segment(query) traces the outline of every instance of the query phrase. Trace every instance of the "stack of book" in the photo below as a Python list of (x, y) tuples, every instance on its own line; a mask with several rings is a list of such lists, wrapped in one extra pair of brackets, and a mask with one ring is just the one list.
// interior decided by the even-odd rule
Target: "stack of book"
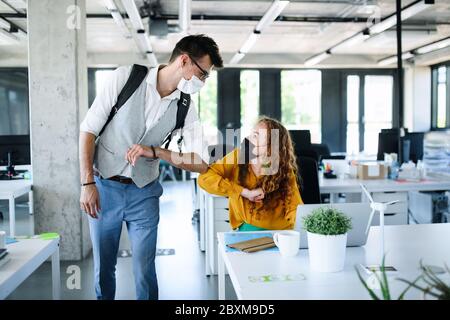
[(8, 252), (6, 248), (2, 249), (0, 249), (0, 268), (10, 260), (10, 258), (8, 256)]

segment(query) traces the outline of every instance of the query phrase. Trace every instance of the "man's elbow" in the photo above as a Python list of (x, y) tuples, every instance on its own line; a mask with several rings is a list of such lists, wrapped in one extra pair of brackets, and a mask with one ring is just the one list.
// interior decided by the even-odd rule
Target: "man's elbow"
[(204, 162), (203, 161), (199, 168), (198, 173), (203, 174), (207, 172), (208, 170), (208, 165)]

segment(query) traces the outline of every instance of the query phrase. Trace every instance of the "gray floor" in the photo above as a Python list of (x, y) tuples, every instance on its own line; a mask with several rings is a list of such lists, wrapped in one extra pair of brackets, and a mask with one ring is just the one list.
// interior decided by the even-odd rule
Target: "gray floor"
[[(160, 299), (173, 299), (177, 300), (190, 299), (196, 300), (209, 299), (217, 299), (217, 276), (206, 277), (204, 273), (205, 263), (204, 253), (200, 251), (198, 244), (196, 226), (191, 220), (192, 216), (192, 204), (190, 182), (164, 182), (164, 193), (161, 199), (161, 216), (158, 235), (158, 249), (175, 249), (175, 255), (157, 256), (156, 261), (160, 293)], [(93, 284), (93, 264), (92, 255), (82, 261), (61, 261), (62, 298), (71, 300), (78, 299), (95, 299)], [(37, 270), (10, 295), (7, 299), (51, 299), (51, 263), (45, 263)], [(135, 299), (135, 294), (131, 258), (118, 258), (116, 278), (117, 284), (116, 299)], [(16, 235), (28, 235), (32, 233), (33, 217), (29, 215), (27, 207), (19, 205), (16, 209)], [(66, 283), (70, 274), (65, 273), (70, 265), (79, 265), (81, 272), (81, 289), (69, 290)], [(4, 220), (0, 222), (0, 230), (9, 231), (7, 202), (1, 200), (0, 209), (4, 214)], [(227, 299), (237, 299), (228, 278), (226, 282), (227, 292)], [(121, 249), (129, 249), (129, 243), (125, 233), (121, 240)]]

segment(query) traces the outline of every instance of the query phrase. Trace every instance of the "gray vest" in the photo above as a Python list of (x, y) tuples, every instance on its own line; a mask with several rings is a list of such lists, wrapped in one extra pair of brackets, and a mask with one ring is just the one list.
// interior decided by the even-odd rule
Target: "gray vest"
[[(147, 82), (144, 80), (140, 86), (121, 108), (96, 142), (96, 148), (94, 158), (94, 167), (100, 173), (103, 178), (109, 178), (113, 176), (118, 175), (129, 165), (125, 158), (128, 148), (134, 144), (141, 144), (147, 146), (161, 146), (164, 139), (175, 127), (176, 123), (177, 105), (178, 99), (173, 100), (166, 111), (154, 125), (146, 131), (144, 111)], [(131, 177), (135, 184), (141, 188), (158, 178), (159, 174), (159, 160), (140, 157), (136, 162), (135, 166), (131, 170)]]

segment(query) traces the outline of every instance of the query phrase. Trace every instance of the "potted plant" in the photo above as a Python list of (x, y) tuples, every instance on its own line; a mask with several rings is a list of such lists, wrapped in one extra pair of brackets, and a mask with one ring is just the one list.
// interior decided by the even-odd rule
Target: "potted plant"
[(345, 262), (347, 233), (351, 228), (351, 219), (337, 209), (330, 207), (322, 207), (314, 210), (307, 216), (303, 218), (303, 227), (307, 232), (310, 266), (313, 271), (326, 272), (337, 272), (343, 270)]

